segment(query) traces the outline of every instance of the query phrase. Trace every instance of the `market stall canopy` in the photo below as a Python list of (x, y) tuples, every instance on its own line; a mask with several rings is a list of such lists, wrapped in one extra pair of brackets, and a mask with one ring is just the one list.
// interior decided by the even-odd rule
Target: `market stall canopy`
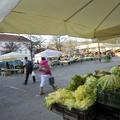
[(0, 35), (0, 41), (6, 42), (4, 41), (13, 42), (32, 42), (30, 40), (22, 36), (15, 35), (1, 34)]
[[(10, 14), (0, 23), (0, 32), (17, 33), (29, 34), (54, 35), (67, 35), (80, 37), (89, 38), (97, 38), (100, 40), (107, 39), (120, 36), (120, 0), (20, 0), (22, 1), (18, 4), (16, 8), (12, 10)], [(9, 5), (13, 5), (13, 0), (4, 0), (4, 2), (9, 3)], [(4, 11), (6, 9), (10, 9), (6, 5), (0, 12)], [(15, 4), (20, 1), (14, 0)], [(0, 0), (0, 2), (0, 8), (2, 5)]]
[(60, 51), (47, 49), (47, 50), (44, 51), (39, 53), (35, 54), (35, 57), (47, 57), (45, 58), (52, 57), (58, 57), (62, 55), (62, 52)]
[(103, 40), (102, 43), (107, 43), (116, 44), (120, 45), (120, 37), (115, 37), (117, 38), (106, 39), (108, 40)]
[(3, 55), (0, 55), (0, 61), (8, 61), (19, 60), (23, 60), (25, 58), (23, 57), (28, 57), (30, 60), (30, 55), (28, 55), (20, 53), (15, 52), (11, 52)]
[[(76, 49), (82, 50), (87, 49), (98, 49), (98, 43), (92, 43), (90, 44), (77, 46)], [(105, 44), (101, 43), (99, 43), (100, 47), (101, 48), (105, 48)]]

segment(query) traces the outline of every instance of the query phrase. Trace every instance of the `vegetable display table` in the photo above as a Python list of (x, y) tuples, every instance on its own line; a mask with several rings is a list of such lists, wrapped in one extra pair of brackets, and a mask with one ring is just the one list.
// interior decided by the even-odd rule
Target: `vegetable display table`
[(95, 106), (94, 104), (92, 107), (88, 108), (89, 109), (85, 111), (81, 111), (78, 109), (73, 109), (69, 110), (66, 106), (59, 104), (56, 104), (52, 105), (52, 106), (51, 110), (56, 113), (62, 116), (64, 120), (95, 120), (96, 115)]

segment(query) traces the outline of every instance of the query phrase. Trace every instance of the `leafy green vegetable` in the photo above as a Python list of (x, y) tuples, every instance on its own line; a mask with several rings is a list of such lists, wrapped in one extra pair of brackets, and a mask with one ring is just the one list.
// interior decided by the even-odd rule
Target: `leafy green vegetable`
[(98, 88), (100, 88), (100, 90), (105, 91), (109, 91), (116, 90), (120, 88), (120, 77), (116, 76), (111, 74), (112, 75), (106, 75), (101, 77), (98, 81)]
[(94, 76), (93, 73), (87, 73), (83, 75), (83, 78), (86, 79), (91, 76)]
[(96, 86), (97, 86), (97, 82), (96, 78), (92, 75), (88, 76), (85, 82), (85, 79), (84, 79), (79, 75), (75, 75), (72, 79), (71, 83), (70, 84), (67, 89), (63, 88), (64, 89), (59, 89), (55, 92), (52, 93), (48, 95), (49, 96), (45, 98), (47, 107), (51, 107), (53, 103), (59, 103), (68, 107), (69, 110), (73, 109), (71, 108), (76, 108), (81, 110), (85, 110), (89, 107), (95, 103), (96, 99), (96, 95), (97, 91)]
[(92, 88), (96, 88), (97, 84), (97, 79), (93, 76), (91, 76), (87, 78), (85, 84), (86, 85)]
[(62, 89), (59, 89), (55, 92), (49, 94), (48, 97), (45, 97), (47, 107), (50, 108), (52, 104), (57, 103), (65, 104), (64, 103), (65, 99), (74, 99), (73, 93), (70, 91), (64, 88), (60, 88)]
[(86, 85), (83, 85), (79, 86), (75, 92), (70, 91), (64, 88), (62, 89), (57, 90), (57, 91), (52, 93), (48, 95), (49, 96), (45, 98), (47, 107), (49, 108), (53, 105), (51, 104), (58, 103), (59, 103), (68, 107), (69, 111), (70, 110), (73, 108), (77, 108), (81, 110), (85, 110), (92, 105), (93, 105), (96, 100), (96, 88), (94, 88), (94, 89)]
[(110, 73), (112, 72), (104, 71), (97, 71), (99, 72), (94, 71), (96, 72), (94, 76), (94, 78), (95, 76), (97, 80), (98, 79), (103, 76), (108, 75), (112, 74)]
[(75, 108), (77, 108), (81, 110), (86, 110), (95, 103), (96, 99), (97, 98), (95, 98), (89, 96), (85, 97), (83, 100), (79, 101), (81, 100), (77, 100), (75, 104)]
[(83, 85), (85, 81), (85, 79), (84, 79), (79, 75), (74, 75), (72, 78), (72, 80), (68, 86), (67, 89), (74, 91), (81, 85)]
[(82, 110), (86, 110), (95, 103), (97, 95), (97, 90), (100, 89), (102, 91), (109, 92), (107, 91), (112, 91), (120, 89), (120, 68), (118, 67), (114, 67), (112, 68), (111, 69), (111, 73), (109, 72), (104, 71), (97, 73), (99, 74), (94, 75), (91, 73), (85, 74), (85, 75), (81, 77), (80, 75), (75, 75), (73, 76), (71, 81), (67, 88), (63, 88), (59, 89), (55, 92), (51, 93), (45, 98), (47, 107), (51, 107), (54, 103), (59, 103), (63, 105), (67, 106), (67, 107), (70, 111), (72, 108), (76, 108)]
[(120, 76), (120, 67), (116, 66), (114, 68), (113, 66), (110, 70), (111, 73), (116, 75)]
[(87, 87), (84, 85), (83, 85), (79, 87), (78, 88), (75, 92), (75, 98), (78, 100), (83, 100), (88, 94), (87, 95), (88, 90), (87, 92)]
[(64, 101), (64, 105), (68, 107), (69, 111), (70, 110), (73, 108), (74, 108), (76, 100), (74, 99), (76, 98), (68, 98), (70, 99), (65, 99)]
[(89, 107), (95, 103), (96, 99), (96, 88), (90, 88), (92, 87), (85, 85), (83, 85), (79, 87), (78, 88), (75, 92), (75, 96), (76, 100), (74, 108), (77, 108), (81, 110), (85, 110), (89, 108), (87, 107)]

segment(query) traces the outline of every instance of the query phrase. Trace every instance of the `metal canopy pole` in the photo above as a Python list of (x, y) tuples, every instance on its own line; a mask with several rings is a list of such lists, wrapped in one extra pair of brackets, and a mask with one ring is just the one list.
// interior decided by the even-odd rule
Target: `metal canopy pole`
[(101, 53), (99, 40), (97, 40), (98, 42), (98, 57), (100, 63), (101, 61)]

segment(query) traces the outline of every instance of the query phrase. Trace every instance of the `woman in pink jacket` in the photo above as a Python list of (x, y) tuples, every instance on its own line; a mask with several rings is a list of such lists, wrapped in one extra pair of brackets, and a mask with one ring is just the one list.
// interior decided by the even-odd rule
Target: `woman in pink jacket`
[[(52, 75), (50, 66), (49, 66), (48, 62), (45, 57), (42, 57), (40, 63), (39, 64), (41, 77), (40, 88), (40, 95), (44, 94), (43, 89), (43, 87), (46, 81), (49, 81), (49, 79)], [(53, 84), (52, 86), (55, 91), (55, 87)]]

